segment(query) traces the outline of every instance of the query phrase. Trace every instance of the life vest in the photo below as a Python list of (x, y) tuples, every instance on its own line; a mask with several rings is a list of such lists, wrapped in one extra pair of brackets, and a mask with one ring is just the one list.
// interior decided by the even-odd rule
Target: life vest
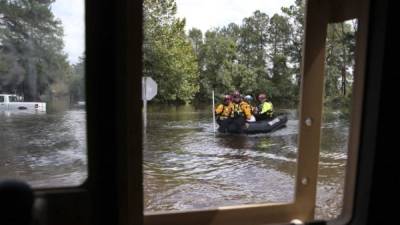
[(272, 117), (273, 115), (273, 106), (271, 102), (264, 102), (260, 104), (258, 109), (259, 111), (259, 115), (265, 115), (269, 117)]
[(232, 116), (233, 108), (233, 104), (231, 103), (228, 104), (230, 105), (226, 105), (222, 104), (218, 105), (216, 109), (215, 110), (216, 115), (217, 115), (220, 120), (226, 119)]
[(246, 119), (250, 119), (252, 115), (251, 110), (252, 112), (251, 106), (247, 103), (243, 101), (239, 102), (241, 103), (233, 103), (233, 116), (236, 117), (245, 117)]

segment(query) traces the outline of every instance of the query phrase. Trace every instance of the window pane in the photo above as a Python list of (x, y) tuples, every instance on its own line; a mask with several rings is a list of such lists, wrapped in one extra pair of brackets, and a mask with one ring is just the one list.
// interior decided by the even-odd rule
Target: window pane
[[(293, 201), (297, 152), (298, 112), (297, 112), (303, 27), (302, 23), (304, 8), (301, 1), (173, 1), (144, 0), (144, 66), (145, 86), (144, 93), (149, 96), (145, 112), (147, 117), (144, 141), (144, 198), (146, 211), (177, 210), (206, 208), (240, 204), (263, 203), (288, 203)], [(251, 95), (250, 104), (256, 107), (266, 100), (272, 103), (275, 116), (284, 115), (277, 121), (260, 112), (269, 110), (268, 106), (259, 107), (256, 124), (237, 120), (245, 117), (240, 115), (229, 123), (228, 133), (214, 131), (212, 98), (214, 90), (216, 106), (224, 102), (224, 96), (236, 90), (243, 96)], [(155, 87), (148, 83), (151, 77), (157, 84), (157, 95), (152, 99)], [(267, 96), (257, 99), (258, 95), (263, 93)], [(234, 135), (235, 130), (246, 132)], [(279, 127), (269, 130), (274, 124)], [(264, 115), (268, 120), (261, 121)], [(236, 114), (230, 113), (228, 119)]]
[(10, 96), (8, 97), (9, 101), (10, 102), (16, 102), (16, 97), (14, 96)]
[(325, 96), (323, 118), (323, 126), (321, 132), (321, 146), (317, 195), (317, 199), (316, 218), (325, 220), (337, 218), (340, 215), (343, 203), (343, 194), (346, 163), (347, 163), (349, 131), (353, 80), (355, 45), (355, 35), (357, 28), (357, 20), (352, 20), (341, 23), (329, 24), (327, 32), (326, 47), (325, 86)]
[(0, 141), (1, 145), (0, 154), (0, 179), (21, 179), (26, 181), (34, 187), (55, 187), (80, 185), (87, 177), (86, 140), (86, 114), (84, 106), (85, 97), (84, 92), (84, 0), (64, 1), (28, 1), (16, 0), (14, 1), (1, 1), (0, 6), (0, 89), (1, 99), (6, 101), (0, 106)]

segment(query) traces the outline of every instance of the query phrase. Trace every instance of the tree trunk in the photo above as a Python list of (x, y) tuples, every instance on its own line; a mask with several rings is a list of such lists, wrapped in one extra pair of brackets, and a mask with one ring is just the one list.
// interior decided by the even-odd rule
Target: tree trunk
[(28, 46), (27, 70), (26, 78), (27, 82), (27, 89), (25, 94), (24, 92), (27, 101), (36, 101), (38, 100), (37, 81), (37, 75), (36, 66), (34, 62), (33, 45), (32, 41), (30, 40), (27, 42)]
[(344, 27), (344, 23), (341, 24), (342, 32), (342, 43), (343, 53), (342, 58), (343, 56), (342, 62), (343, 62), (341, 71), (342, 79), (342, 93), (344, 97), (346, 94), (346, 64), (347, 60), (346, 47), (346, 40), (344, 38), (345, 34)]
[(344, 97), (346, 94), (346, 68), (344, 64), (342, 67), (341, 73), (342, 75), (342, 93)]

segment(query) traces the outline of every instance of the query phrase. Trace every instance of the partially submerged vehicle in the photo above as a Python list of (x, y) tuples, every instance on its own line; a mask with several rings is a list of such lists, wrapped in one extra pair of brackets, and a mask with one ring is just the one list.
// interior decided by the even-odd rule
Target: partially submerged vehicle
[(219, 126), (218, 130), (219, 132), (226, 133), (242, 133), (249, 134), (264, 133), (268, 133), (279, 129), (285, 127), (288, 119), (286, 115), (279, 115), (269, 120), (264, 120), (253, 122), (246, 122), (243, 126), (239, 126), (233, 122), (231, 123), (226, 127)]
[(46, 103), (42, 102), (23, 102), (21, 96), (19, 96), (11, 94), (0, 94), (0, 111), (25, 111), (42, 112), (46, 112)]

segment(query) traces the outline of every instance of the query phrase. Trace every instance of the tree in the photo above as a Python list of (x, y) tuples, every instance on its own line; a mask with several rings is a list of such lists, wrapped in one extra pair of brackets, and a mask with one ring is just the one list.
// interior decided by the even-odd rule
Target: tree
[(78, 62), (74, 66), (73, 64), (73, 69), (70, 77), (69, 78), (69, 85), (70, 101), (71, 103), (84, 100), (85, 98), (85, 59), (84, 57), (80, 57)]
[(50, 7), (54, 0), (0, 0), (0, 57), (7, 61), (12, 61), (13, 63), (2, 66), (0, 73), (0, 88), (2, 91), (23, 94), (26, 100), (37, 100), (41, 97), (63, 95), (67, 94), (66, 78), (70, 70), (69, 65), (63, 52), (63, 31), (60, 21), (55, 19)]
[[(264, 91), (276, 102), (292, 104), (298, 101), (298, 97), (300, 82), (300, 71), (304, 29), (304, 0), (296, 0), (294, 5), (282, 8), (282, 14), (275, 14), (271, 17), (261, 11), (257, 10), (250, 16), (243, 19), (241, 24), (230, 23), (226, 26), (215, 28), (204, 33), (198, 29), (192, 28), (186, 37), (184, 33), (185, 20), (176, 18), (176, 5), (174, 0), (145, 0), (144, 74), (148, 76), (153, 76), (160, 84), (160, 94), (157, 99), (164, 102), (175, 101), (181, 101), (190, 102), (194, 95), (197, 101), (208, 101), (213, 89), (218, 94), (224, 94), (234, 90), (238, 90), (246, 94), (256, 94)], [(354, 64), (354, 37), (355, 27), (348, 23), (328, 28), (327, 42), (326, 95), (334, 97), (341, 95), (349, 95), (349, 85), (352, 80), (351, 71)]]
[(193, 100), (195, 94), (199, 91), (198, 76), (198, 66), (195, 52), (189, 40), (184, 32), (185, 20), (176, 18), (176, 4), (174, 0), (144, 0), (144, 41), (143, 45), (144, 57), (144, 75), (153, 77), (159, 83), (158, 90), (159, 94), (157, 95), (156, 100), (164, 102), (183, 102), (188, 103)]
[(266, 59), (265, 48), (267, 44), (268, 32), (268, 28), (269, 18), (266, 14), (261, 12), (258, 10), (253, 13), (252, 17), (244, 18), (243, 23), (240, 29), (240, 40), (238, 45), (238, 49), (240, 53), (240, 61), (245, 64), (247, 68), (258, 68), (259, 72), (263, 72), (263, 75), (266, 75), (266, 68), (265, 61)]
[(189, 32), (189, 34), (188, 36), (190, 41), (191, 41), (194, 51), (196, 54), (196, 56), (199, 56), (200, 52), (200, 49), (203, 43), (203, 38), (202, 31), (196, 28), (192, 28)]
[(210, 99), (212, 90), (214, 90), (218, 93), (225, 93), (233, 88), (232, 82), (234, 75), (237, 71), (235, 68), (236, 50), (236, 46), (233, 40), (222, 35), (218, 30), (208, 31), (205, 34), (204, 44), (200, 50), (199, 60), (200, 70), (200, 95), (196, 95), (198, 99)]
[(325, 94), (327, 97), (346, 96), (347, 94), (348, 84), (352, 78), (352, 72), (354, 65), (355, 34), (355, 27), (350, 23), (341, 23), (331, 24), (328, 26), (326, 46), (326, 60), (325, 77), (326, 75), (325, 84)]
[(292, 65), (292, 73), (295, 74), (296, 82), (297, 86), (296, 89), (296, 93), (298, 93), (298, 89), (300, 86), (300, 69), (302, 57), (302, 49), (304, 37), (304, 16), (305, 8), (304, 10), (305, 3), (304, 5), (304, 0), (295, 0), (295, 4), (288, 7), (282, 7), (281, 10), (283, 14), (289, 17), (289, 22), (292, 28), (292, 31), (290, 35), (290, 39), (288, 47), (289, 49), (289, 58), (288, 62)]
[(258, 10), (256, 10), (251, 16), (243, 19), (241, 25), (237, 25), (232, 23), (222, 30), (225, 34), (230, 35), (232, 39), (236, 42), (237, 48), (236, 59), (236, 63), (235, 67), (237, 72), (233, 74), (233, 88), (247, 94), (256, 94), (254, 93), (269, 91), (273, 89), (272, 84), (268, 79), (269, 79), (267, 68), (267, 55), (265, 50), (268, 44), (268, 31), (269, 19), (268, 15)]
[(220, 33), (224, 36), (232, 39), (238, 47), (239, 44), (241, 32), (241, 29), (239, 25), (234, 23), (231, 23), (226, 26), (225, 26), (220, 29)]
[(293, 92), (295, 84), (292, 78), (292, 72), (288, 66), (289, 57), (290, 51), (290, 36), (292, 32), (292, 28), (287, 17), (275, 14), (270, 18), (269, 33), (269, 39), (268, 56), (270, 60), (271, 64), (269, 69), (271, 76), (271, 80), (274, 85), (276, 90), (274, 94), (276, 99), (290, 102), (296, 99), (295, 98), (297, 93)]

